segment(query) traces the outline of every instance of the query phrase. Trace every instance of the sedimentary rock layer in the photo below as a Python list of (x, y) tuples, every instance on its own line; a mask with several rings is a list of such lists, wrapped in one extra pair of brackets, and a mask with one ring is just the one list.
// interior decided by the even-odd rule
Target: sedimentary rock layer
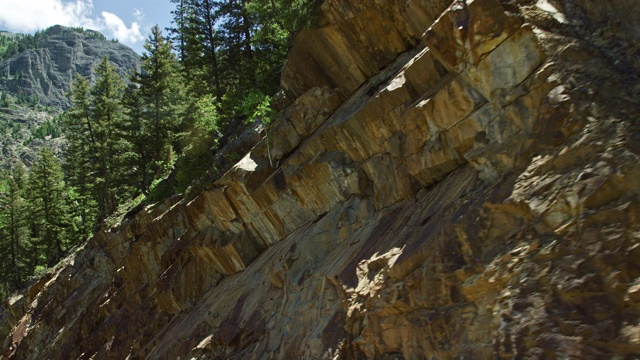
[(640, 178), (638, 112), (638, 62), (632, 56), (611, 59), (605, 50), (616, 48), (628, 55), (634, 45), (620, 27), (602, 20), (631, 11), (637, 4), (594, 5), (576, 1), (501, 2), (490, 0), (445, 2), (329, 0), (322, 6), (320, 28), (300, 34), (282, 78), (289, 105), (259, 143), (228, 172), (192, 200), (172, 199), (128, 216), (120, 224), (97, 234), (83, 249), (7, 305), (2, 322), (5, 357), (24, 358), (336, 358), (591, 358), (640, 354), (640, 288), (638, 194)]

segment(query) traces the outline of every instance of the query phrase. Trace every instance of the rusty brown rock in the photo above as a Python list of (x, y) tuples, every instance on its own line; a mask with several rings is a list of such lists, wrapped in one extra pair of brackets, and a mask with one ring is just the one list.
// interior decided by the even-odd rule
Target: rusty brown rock
[[(632, 358), (640, 352), (640, 264), (640, 166), (637, 87), (633, 75), (593, 48), (611, 45), (598, 34), (581, 33), (624, 5), (589, 5), (584, 2), (547, 2), (478, 0), (453, 2), (327, 0), (321, 8), (320, 28), (303, 32), (293, 49), (282, 81), (291, 103), (260, 141), (235, 166), (190, 201), (177, 198), (143, 209), (114, 227), (99, 232), (85, 247), (23, 294), (11, 300), (2, 311), (3, 356), (10, 358), (372, 358)], [(614, 26), (603, 25), (620, 44), (630, 40)]]

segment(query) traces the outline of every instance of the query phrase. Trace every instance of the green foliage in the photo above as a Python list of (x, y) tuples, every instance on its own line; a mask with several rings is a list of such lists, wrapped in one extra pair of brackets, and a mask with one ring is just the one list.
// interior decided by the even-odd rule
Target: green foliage
[(265, 124), (269, 123), (274, 119), (277, 114), (270, 106), (271, 101), (271, 97), (258, 92), (250, 92), (240, 103), (237, 112), (245, 116), (248, 122), (260, 121)]
[(25, 169), (19, 165), (2, 176), (2, 184), (0, 194), (0, 254), (5, 260), (0, 265), (0, 282), (7, 285), (3, 288), (4, 295), (20, 286), (30, 272), (28, 259), (31, 245), (29, 240), (29, 236), (26, 218), (28, 214), (27, 204), (25, 200)]
[(292, 38), (300, 29), (313, 23), (313, 14), (321, 1), (285, 0), (227, 0), (223, 1), (203, 0), (172, 0), (176, 5), (176, 9), (173, 13), (175, 26), (170, 30), (178, 51), (191, 96), (214, 95), (223, 125), (236, 117), (250, 117), (255, 111), (247, 108), (253, 105), (262, 105), (269, 96), (273, 96), (279, 90), (279, 79)]
[[(121, 100), (124, 88), (124, 80), (116, 74), (114, 65), (105, 57), (95, 70), (96, 78), (94, 85), (90, 86), (87, 80), (79, 77), (74, 82), (72, 92), (72, 106), (63, 118), (64, 130), (69, 144), (65, 154), (65, 169), (70, 185), (76, 189), (78, 200), (84, 207), (96, 203), (98, 218), (104, 218), (115, 209), (119, 200), (126, 193), (119, 181), (118, 165), (121, 161), (122, 143), (119, 133), (122, 126), (124, 115)], [(91, 219), (94, 212), (92, 208), (90, 213), (81, 215), (82, 219)], [(84, 224), (83, 228), (89, 225)]]
[(37, 279), (42, 277), (49, 269), (50, 268), (44, 265), (38, 265), (34, 268), (32, 278)]
[(126, 89), (123, 99), (125, 118), (121, 128), (121, 134), (124, 145), (123, 149), (124, 157), (123, 167), (130, 169), (127, 176), (129, 180), (128, 185), (136, 190), (133, 195), (139, 192), (147, 193), (153, 180), (163, 176), (171, 169), (175, 150), (181, 151), (183, 146), (181, 140), (184, 118), (182, 105), (185, 101), (182, 80), (179, 73), (179, 64), (172, 50), (172, 44), (164, 39), (158, 27), (155, 26), (145, 45), (145, 52), (142, 57), (141, 71), (131, 75), (131, 85)]
[[(180, 104), (184, 103), (183, 87), (179, 73), (177, 60), (172, 52), (172, 45), (164, 39), (156, 25), (146, 43), (140, 72), (131, 74), (130, 84), (126, 87), (106, 58), (95, 70), (96, 80), (92, 86), (83, 78), (76, 79), (72, 91), (72, 106), (65, 115), (64, 128), (69, 145), (65, 153), (66, 171), (69, 182), (75, 190), (80, 209), (97, 203), (97, 218), (103, 219), (112, 214), (120, 203), (130, 197), (134, 197), (142, 193), (148, 193), (154, 180), (165, 176), (173, 166), (175, 149), (183, 149), (183, 110)], [(90, 218), (92, 213), (81, 218)]]
[(49, 148), (43, 147), (36, 157), (29, 172), (19, 163), (0, 175), (0, 256), (5, 260), (0, 263), (0, 296), (6, 297), (24, 283), (42, 274), (46, 269), (59, 261), (67, 252), (70, 247), (77, 243), (78, 235), (74, 228), (74, 213), (71, 206), (73, 193), (66, 185), (64, 181), (60, 162)]
[(60, 125), (60, 119), (47, 120), (42, 124), (32, 131), (32, 138), (35, 138), (43, 140), (47, 138), (57, 138), (62, 135), (62, 131)]
[[(144, 46), (146, 51), (142, 57), (141, 73), (136, 76), (134, 80), (138, 84), (142, 103), (145, 109), (143, 116), (149, 127), (149, 131), (153, 138), (150, 151), (153, 161), (158, 162), (167, 161), (171, 152), (170, 147), (179, 148), (179, 139), (174, 138), (172, 134), (179, 134), (182, 123), (180, 104), (184, 102), (184, 98), (177, 59), (172, 51), (172, 44), (164, 39), (157, 25), (152, 28), (152, 32)], [(161, 168), (156, 167), (151, 170), (157, 174), (161, 172)]]
[(123, 97), (124, 119), (121, 125), (119, 133), (124, 145), (122, 149), (121, 163), (120, 165), (123, 169), (121, 175), (127, 179), (122, 181), (128, 184), (132, 189), (129, 195), (133, 197), (137, 193), (146, 191), (153, 176), (149, 166), (151, 160), (149, 147), (152, 140), (144, 116), (145, 111), (139, 88), (135, 83), (130, 83), (125, 90)]
[(213, 164), (214, 158), (214, 150), (217, 144), (217, 139), (221, 136), (219, 124), (220, 118), (212, 95), (208, 95), (197, 99), (190, 104), (188, 113), (190, 114), (192, 125), (184, 139), (185, 146), (183, 155), (177, 160), (176, 167), (176, 183), (175, 190), (181, 192), (187, 189), (194, 181), (205, 175), (216, 172)]
[(39, 48), (40, 41), (46, 39), (48, 36), (45, 31), (38, 31), (33, 34), (13, 34), (10, 36), (0, 35), (0, 61), (5, 60), (28, 49), (35, 49)]
[[(90, 39), (94, 39), (103, 41), (107, 41), (107, 38), (101, 33), (96, 31), (90, 30), (89, 30), (85, 32), (86, 38)], [(116, 41), (112, 41), (115, 39), (110, 40), (113, 42), (117, 42), (117, 39)]]
[(83, 27), (69, 27), (67, 28), (74, 32), (82, 34), (86, 31), (85, 30)]
[[(81, 34), (83, 34), (86, 38), (91, 39), (95, 39), (99, 40), (106, 41), (107, 39), (103, 34), (97, 31), (88, 29), (84, 29), (83, 27), (68, 27), (68, 29), (74, 32)], [(46, 33), (50, 28), (44, 31)]]
[(29, 191), (27, 196), (29, 204), (31, 237), (31, 241), (37, 250), (33, 254), (37, 257), (31, 260), (35, 264), (44, 264), (51, 266), (61, 259), (72, 241), (68, 236), (68, 231), (70, 224), (67, 196), (68, 192), (64, 183), (61, 163), (50, 149), (43, 147), (35, 160), (28, 177), (28, 185)]
[(94, 163), (94, 147), (95, 137), (93, 131), (94, 124), (91, 119), (90, 88), (89, 82), (81, 77), (76, 77), (72, 86), (71, 107), (62, 117), (62, 125), (68, 144), (65, 150), (63, 167), (67, 181), (77, 195), (75, 199), (77, 208), (84, 212), (80, 217), (81, 222), (80, 227), (85, 231), (92, 226), (97, 212), (97, 204), (94, 199), (93, 179), (92, 175)]
[(147, 202), (157, 202), (166, 199), (172, 195), (173, 195), (173, 188), (166, 179), (156, 179), (151, 185), (147, 196), (146, 197)]
[(8, 108), (11, 103), (8, 93), (5, 91), (4, 90), (0, 96), (0, 108)]
[(124, 80), (116, 73), (115, 66), (109, 62), (106, 56), (98, 65), (95, 70), (96, 80), (90, 91), (90, 95), (92, 100), (91, 105), (90, 121), (92, 125), (92, 134), (93, 138), (90, 148), (93, 153), (89, 156), (94, 158), (92, 173), (94, 180), (94, 197), (97, 202), (100, 215), (105, 216), (111, 213), (117, 206), (118, 188), (115, 182), (119, 140), (116, 134), (122, 120), (122, 111), (121, 98), (124, 87)]

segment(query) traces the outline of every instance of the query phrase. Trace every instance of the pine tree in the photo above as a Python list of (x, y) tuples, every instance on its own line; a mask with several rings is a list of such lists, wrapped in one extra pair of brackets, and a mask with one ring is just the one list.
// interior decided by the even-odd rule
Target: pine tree
[(133, 197), (140, 192), (147, 194), (152, 180), (153, 180), (153, 174), (150, 169), (151, 156), (153, 139), (149, 127), (149, 123), (145, 121), (144, 112), (144, 106), (138, 86), (132, 82), (126, 88), (123, 96), (124, 118), (121, 124), (120, 132), (124, 145), (122, 156), (122, 163), (118, 165), (123, 169), (119, 172), (123, 177), (121, 181), (131, 189), (129, 196)]
[(160, 30), (157, 25), (152, 28), (152, 32), (144, 46), (146, 51), (142, 57), (141, 71), (133, 80), (137, 84), (142, 104), (142, 113), (144, 134), (141, 136), (149, 136), (151, 140), (149, 144), (149, 169), (154, 176), (160, 176), (171, 163), (170, 155), (173, 150), (181, 151), (180, 136), (182, 129), (182, 116), (181, 105), (184, 101), (177, 59), (172, 50), (172, 43), (164, 39)]
[(221, 68), (219, 49), (221, 45), (221, 40), (220, 31), (216, 28), (216, 24), (220, 19), (221, 14), (213, 0), (202, 0), (202, 5), (196, 8), (195, 17), (197, 28), (201, 33), (201, 36), (195, 39), (201, 39), (195, 43), (200, 46), (200, 50), (201, 58), (197, 60), (200, 62), (200, 67), (203, 68), (206, 81), (208, 87), (209, 93), (214, 94), (218, 102), (221, 102), (223, 94)]
[(67, 236), (67, 232), (70, 227), (70, 222), (66, 196), (66, 192), (61, 165), (50, 148), (43, 147), (34, 162), (28, 177), (28, 186), (29, 218), (32, 240), (36, 250), (32, 252), (34, 265), (39, 265), (45, 260), (48, 266), (54, 265), (64, 254), (70, 242)]
[(179, 60), (184, 62), (187, 57), (186, 53), (187, 51), (187, 33), (190, 23), (190, 15), (193, 11), (193, 7), (191, 5), (191, 0), (169, 0), (176, 5), (176, 9), (170, 13), (173, 14), (173, 18), (172, 23), (176, 26), (173, 28), (169, 28), (169, 37), (173, 42), (179, 55)]
[(210, 0), (172, 0), (176, 5), (176, 9), (173, 13), (175, 28), (168, 28), (178, 51), (182, 74), (186, 81), (191, 96), (200, 96), (206, 94), (212, 94), (217, 98), (217, 103), (221, 102), (223, 94), (223, 86), (222, 61), (220, 53), (221, 39), (221, 32), (217, 24), (220, 20), (220, 6), (218, 1)]
[(118, 131), (121, 126), (123, 111), (121, 99), (124, 88), (124, 80), (116, 73), (115, 66), (109, 62), (108, 57), (104, 57), (95, 70), (96, 78), (94, 86), (90, 89), (91, 101), (91, 111), (89, 117), (91, 121), (95, 153), (97, 157), (94, 166), (94, 180), (93, 193), (98, 205), (99, 217), (102, 218), (110, 214), (115, 210), (119, 195), (124, 191), (115, 180), (118, 176), (115, 164), (120, 161), (119, 156), (121, 143)]
[(72, 85), (71, 100), (72, 106), (64, 115), (62, 121), (63, 130), (68, 144), (65, 150), (63, 167), (69, 186), (73, 188), (74, 197), (73, 206), (76, 220), (77, 236), (82, 239), (88, 237), (95, 222), (97, 214), (97, 203), (94, 198), (93, 181), (94, 166), (97, 162), (98, 149), (94, 132), (94, 126), (91, 117), (90, 83), (84, 78), (78, 75)]
[(185, 148), (183, 154), (178, 160), (176, 166), (178, 170), (176, 173), (176, 189), (179, 191), (186, 189), (193, 181), (206, 174), (210, 174), (215, 172), (214, 163), (214, 153), (211, 149), (217, 145), (217, 140), (221, 135), (219, 131), (219, 126), (220, 118), (211, 95), (190, 99), (187, 115), (188, 121), (192, 124), (189, 131), (184, 138), (185, 142)]
[(30, 244), (28, 240), (28, 231), (26, 219), (27, 214), (26, 203), (24, 198), (25, 182), (25, 172), (24, 167), (18, 166), (9, 172), (8, 176), (3, 181), (5, 187), (4, 191), (0, 192), (0, 252), (4, 260), (1, 264), (0, 281), (4, 284), (8, 284), (5, 290), (13, 290), (19, 287), (30, 272), (28, 265), (28, 253)]
[(253, 17), (247, 10), (247, 0), (225, 0), (220, 7), (221, 15), (225, 20), (221, 25), (222, 30), (224, 33), (223, 47), (229, 65), (234, 64), (229, 69), (234, 76), (229, 90), (237, 93), (241, 93), (245, 90), (251, 89), (257, 85), (255, 74), (254, 54), (252, 46), (252, 32), (254, 25)]

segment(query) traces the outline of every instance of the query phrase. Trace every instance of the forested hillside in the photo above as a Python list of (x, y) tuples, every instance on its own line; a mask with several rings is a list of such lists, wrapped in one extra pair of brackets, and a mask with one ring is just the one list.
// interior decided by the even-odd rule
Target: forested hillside
[(120, 75), (125, 76), (132, 70), (139, 67), (139, 55), (126, 46), (106, 39), (100, 32), (78, 28), (71, 28), (57, 25), (33, 34), (14, 34), (0, 31), (0, 153), (0, 169), (11, 169), (19, 161), (29, 169), (41, 146), (46, 142), (58, 155), (64, 145), (61, 124), (61, 113), (70, 106), (69, 92), (74, 78), (79, 76), (94, 79), (93, 70), (104, 56), (108, 56)]
[[(148, 37), (140, 64), (124, 76), (120, 64), (107, 54), (86, 74), (75, 72), (64, 111), (44, 121), (31, 131), (32, 136), (43, 141), (39, 151), (25, 169), (21, 161), (13, 161), (2, 176), (2, 194), (0, 210), (0, 252), (4, 257), (0, 292), (3, 296), (55, 264), (76, 246), (82, 244), (103, 221), (111, 222), (137, 205), (156, 201), (196, 186), (199, 179), (215, 177), (219, 171), (214, 161), (218, 140), (241, 124), (268, 123), (275, 114), (270, 105), (279, 88), (280, 75), (294, 36), (302, 27), (310, 25), (317, 1), (248, 1), (175, 0), (174, 26), (165, 33), (156, 26)], [(37, 50), (57, 28), (30, 35), (0, 36), (0, 59), (8, 59), (3, 64), (8, 75), (4, 84), (24, 78), (34, 78), (33, 74), (13, 73), (17, 63), (15, 59), (25, 52)], [(40, 93), (36, 91), (25, 100), (20, 98), (7, 100), (6, 107), (28, 104), (36, 109), (42, 103)], [(108, 41), (98, 33), (76, 28), (71, 31), (101, 41)], [(62, 146), (57, 144), (55, 139), (64, 139)]]

